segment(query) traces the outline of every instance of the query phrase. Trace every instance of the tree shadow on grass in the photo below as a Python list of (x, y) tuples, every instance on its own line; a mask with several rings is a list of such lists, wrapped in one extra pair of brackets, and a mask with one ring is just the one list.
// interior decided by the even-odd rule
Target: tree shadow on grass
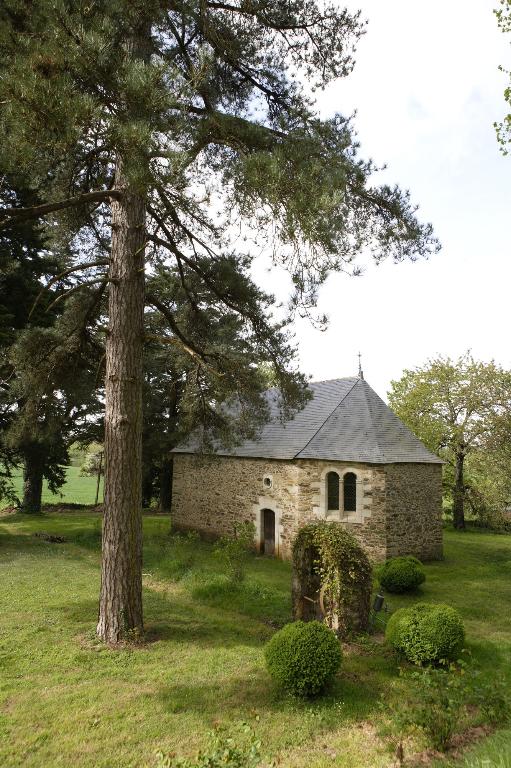
[[(146, 589), (144, 593), (144, 611), (145, 615), (146, 643), (148, 647), (157, 642), (168, 642), (174, 644), (189, 644), (201, 648), (247, 646), (259, 647), (270, 637), (271, 631), (263, 625), (240, 616), (224, 616), (221, 612), (197, 606), (182, 593), (168, 596)], [(89, 624), (91, 628), (95, 627), (97, 619), (98, 601), (89, 599), (61, 605), (56, 609), (70, 625), (80, 625)]]
[(260, 623), (235, 613), (227, 612), (195, 603), (185, 591), (178, 591), (170, 597), (151, 590), (145, 590), (145, 607), (147, 636), (150, 641), (170, 641), (174, 643), (192, 643), (204, 647), (221, 646), (226, 648), (240, 645), (261, 646), (271, 635), (271, 630)]
[[(34, 532), (51, 528), (44, 519), (38, 519), (37, 524), (14, 532), (5, 528), (0, 536), (0, 548), (3, 564), (16, 566), (21, 559), (27, 557), (34, 559), (32, 570), (37, 569), (37, 560), (41, 560), (40, 580), (44, 575), (50, 567), (53, 580), (48, 597), (51, 598), (48, 609), (67, 624), (71, 632), (83, 632), (87, 626), (93, 631), (97, 621), (98, 602), (99, 560), (88, 546), (80, 547), (80, 530), (73, 531), (65, 543), (50, 543), (34, 536)], [(203, 647), (245, 645), (258, 646), (269, 638), (271, 630), (255, 618), (248, 618), (235, 610), (226, 610), (224, 606), (210, 606), (201, 604), (193, 599), (187, 589), (167, 581), (163, 581), (153, 588), (149, 585), (144, 588), (144, 609), (149, 641), (166, 641), (197, 644)], [(76, 564), (76, 584), (71, 583), (70, 563)]]
[[(56, 554), (66, 552), (66, 547), (71, 546), (88, 550), (96, 550), (99, 555), (101, 548), (101, 530), (99, 517), (92, 521), (90, 527), (85, 527), (81, 524), (63, 526), (62, 524), (57, 524), (53, 518), (42, 515), (33, 516), (23, 515), (16, 515), (21, 526), (14, 532), (6, 525), (0, 525), (0, 550), (2, 554), (10, 550), (12, 555), (26, 551), (33, 552), (36, 547), (40, 551), (51, 551)], [(40, 533), (46, 533), (64, 538), (62, 542), (48, 541), (41, 537)], [(79, 557), (79, 553), (74, 550), (72, 555)]]
[(155, 695), (165, 712), (194, 714), (202, 717), (205, 723), (226, 719), (234, 721), (258, 715), (279, 714), (288, 716), (294, 714), (301, 718), (311, 719), (311, 727), (321, 726), (327, 729), (368, 718), (378, 708), (380, 695), (384, 691), (371, 680), (356, 679), (351, 675), (341, 673), (323, 696), (310, 699), (302, 699), (292, 696), (274, 684), (262, 665), (259, 669), (249, 668), (245, 676), (238, 676), (228, 679), (222, 676), (216, 681), (201, 681), (199, 669), (197, 679), (189, 683), (173, 682), (161, 687)]
[(275, 628), (282, 626), (286, 623), (292, 621), (290, 589), (286, 592), (265, 585), (251, 578), (235, 584), (224, 575), (215, 575), (193, 586), (191, 590), (191, 596), (197, 602), (208, 606), (243, 615), (270, 625)]

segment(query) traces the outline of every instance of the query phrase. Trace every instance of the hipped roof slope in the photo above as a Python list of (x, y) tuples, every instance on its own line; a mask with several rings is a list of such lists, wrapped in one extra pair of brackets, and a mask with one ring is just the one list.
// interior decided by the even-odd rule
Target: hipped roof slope
[[(219, 449), (215, 451), (216, 455), (276, 459), (315, 459), (383, 464), (392, 463), (441, 463), (440, 459), (428, 450), (420, 440), (407, 428), (363, 378), (343, 378), (309, 384), (313, 396), (302, 409), (290, 420), (283, 423), (279, 420), (278, 391), (270, 389), (266, 394), (270, 412), (270, 420), (262, 429), (258, 439), (245, 441), (232, 449)], [(176, 447), (174, 453), (194, 453), (199, 450), (192, 439)]]

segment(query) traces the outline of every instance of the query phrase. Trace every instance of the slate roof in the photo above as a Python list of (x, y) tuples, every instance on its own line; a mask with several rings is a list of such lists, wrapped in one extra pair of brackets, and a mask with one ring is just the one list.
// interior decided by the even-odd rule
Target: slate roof
[[(440, 459), (429, 451), (423, 444), (400, 420), (363, 378), (343, 378), (309, 384), (314, 397), (290, 420), (283, 423), (278, 418), (278, 390), (268, 390), (267, 395), (270, 412), (270, 420), (262, 429), (258, 439), (246, 441), (233, 449), (216, 449), (217, 455), (260, 458), (285, 459), (319, 459), (383, 464), (390, 463), (442, 463)], [(176, 447), (174, 453), (196, 453), (197, 448), (191, 440)]]

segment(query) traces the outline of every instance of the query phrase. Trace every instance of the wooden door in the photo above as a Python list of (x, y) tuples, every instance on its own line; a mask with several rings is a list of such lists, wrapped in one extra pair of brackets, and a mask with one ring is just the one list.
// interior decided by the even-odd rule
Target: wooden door
[(275, 515), (273, 511), (269, 509), (265, 509), (263, 512), (263, 553), (267, 555), (275, 555)]

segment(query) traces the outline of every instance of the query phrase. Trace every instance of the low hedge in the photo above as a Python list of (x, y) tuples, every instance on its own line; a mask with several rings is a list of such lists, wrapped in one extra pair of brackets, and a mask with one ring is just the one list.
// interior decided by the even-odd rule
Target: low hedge
[(389, 619), (386, 629), (386, 639), (396, 651), (403, 654), (408, 660), (417, 665), (444, 664), (457, 660), (464, 644), (465, 634), (462, 618), (456, 610), (449, 605), (441, 604), (418, 603), (411, 607), (398, 610)]
[(342, 653), (339, 641), (334, 633), (324, 624), (318, 621), (296, 621), (285, 626), (272, 637), (265, 647), (265, 657), (268, 670), (273, 679), (295, 695), (305, 697), (320, 694), (335, 675), (341, 665)]
[(412, 556), (406, 556), (402, 557), (397, 557), (387, 560), (377, 571), (377, 577), (382, 587), (388, 592), (397, 594), (414, 591), (425, 581), (426, 577), (422, 564), (418, 559)]

